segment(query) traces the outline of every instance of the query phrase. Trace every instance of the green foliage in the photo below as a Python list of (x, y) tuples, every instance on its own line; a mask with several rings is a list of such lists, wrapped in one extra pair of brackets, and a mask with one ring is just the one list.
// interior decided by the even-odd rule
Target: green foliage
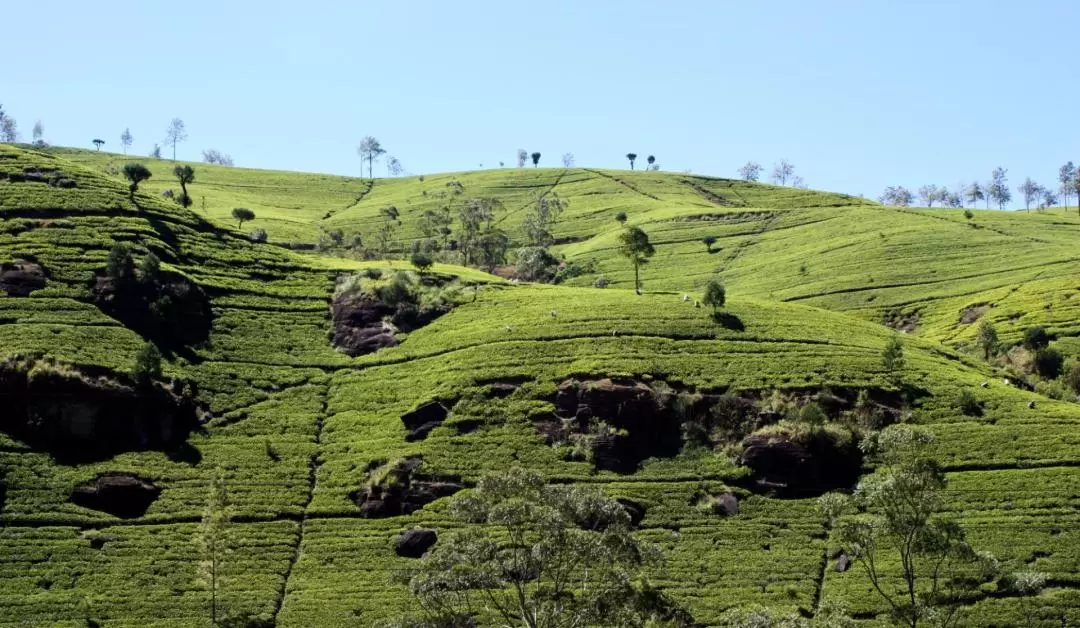
[(1064, 362), (1061, 352), (1054, 348), (1045, 347), (1036, 351), (1034, 358), (1034, 363), (1035, 371), (1042, 377), (1048, 379), (1056, 379), (1061, 373)]
[(714, 313), (724, 307), (726, 300), (726, 290), (722, 283), (717, 279), (712, 279), (707, 283), (702, 302), (707, 305), (713, 308)]
[(702, 238), (702, 242), (706, 245), (707, 252), (712, 252), (712, 248), (718, 239), (715, 235), (707, 235)]
[(124, 177), (130, 182), (129, 191), (133, 198), (141, 182), (151, 178), (152, 174), (145, 165), (137, 163), (129, 163), (124, 165), (123, 170)]
[(621, 224), (624, 224), (627, 220), (628, 217), (626, 211), (618, 211), (615, 216), (615, 220)]
[(978, 345), (983, 351), (984, 359), (989, 360), (991, 356), (995, 355), (998, 350), (1000, 343), (996, 329), (990, 321), (986, 320), (982, 320), (979, 324), (976, 339)]
[(110, 249), (108, 256), (106, 268), (106, 275), (118, 282), (122, 282), (130, 280), (135, 277), (135, 266), (131, 246), (124, 242), (119, 242)]
[(159, 280), (161, 270), (160, 265), (160, 260), (153, 252), (149, 252), (140, 262), (138, 268), (138, 275), (140, 280), (146, 282), (154, 282)]
[(147, 342), (136, 356), (134, 365), (132, 371), (132, 377), (139, 385), (147, 385), (156, 380), (160, 380), (162, 376), (162, 356), (158, 348), (151, 342)]
[(538, 195), (525, 215), (521, 227), (528, 246), (544, 248), (551, 246), (554, 242), (554, 236), (552, 231), (562, 213), (569, 206), (569, 201), (553, 193)]
[(655, 253), (655, 249), (651, 243), (647, 234), (638, 227), (624, 228), (619, 237), (619, 253), (631, 262), (635, 272), (634, 282), (636, 291), (640, 292), (641, 284), (639, 274), (640, 266), (646, 264)]
[(210, 598), (210, 620), (213, 625), (219, 625), (219, 593), (223, 583), (229, 550), (229, 535), (230, 509), (224, 471), (218, 467), (214, 473), (211, 480), (199, 532), (199, 537), (201, 556), (200, 571)]
[(983, 412), (983, 408), (982, 404), (972, 391), (963, 388), (958, 395), (956, 401), (956, 408), (963, 414), (969, 416), (981, 416)]
[(256, 218), (255, 212), (247, 208), (237, 207), (232, 210), (231, 214), (233, 219), (237, 220), (238, 225), (238, 229), (242, 228), (243, 222), (253, 220)]
[(410, 258), (410, 262), (417, 270), (421, 275), (425, 274), (433, 265), (433, 261), (430, 255), (422, 251), (417, 251), (412, 254)]
[(1024, 332), (1022, 344), (1026, 348), (1032, 351), (1037, 351), (1048, 346), (1050, 339), (1044, 327), (1040, 325), (1027, 328)]
[(905, 363), (903, 341), (898, 335), (891, 336), (882, 353), (882, 363), (885, 371), (895, 383), (901, 379)]
[(543, 247), (525, 247), (517, 250), (516, 273), (519, 278), (528, 281), (550, 281), (555, 275), (559, 261), (554, 257)]

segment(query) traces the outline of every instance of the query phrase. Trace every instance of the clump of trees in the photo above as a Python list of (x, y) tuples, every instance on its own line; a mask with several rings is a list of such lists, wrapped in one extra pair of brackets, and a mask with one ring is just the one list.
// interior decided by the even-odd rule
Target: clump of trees
[(235, 165), (231, 156), (215, 149), (202, 150), (203, 161), (206, 163), (227, 166), (232, 166)]
[(786, 185), (788, 180), (794, 176), (795, 166), (785, 159), (781, 159), (781, 161), (774, 165), (771, 177), (774, 183), (781, 185)]
[(0, 142), (10, 143), (14, 143), (18, 141), (18, 134), (17, 123), (15, 119), (3, 110), (3, 106), (0, 104)]

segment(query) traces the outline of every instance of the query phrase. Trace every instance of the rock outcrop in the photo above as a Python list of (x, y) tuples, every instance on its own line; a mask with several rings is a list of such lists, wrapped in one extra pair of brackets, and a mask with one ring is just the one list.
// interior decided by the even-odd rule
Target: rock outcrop
[(448, 409), (438, 401), (429, 401), (404, 414), (400, 418), (409, 433), (406, 437), (407, 441), (423, 440), (435, 428), (442, 424), (448, 416)]
[(106, 276), (97, 277), (92, 291), (95, 303), (104, 312), (162, 348), (173, 349), (197, 344), (206, 340), (212, 327), (213, 316), (209, 300), (204, 292), (196, 285), (180, 274), (162, 272), (154, 279), (138, 278), (118, 279)]
[(48, 282), (47, 273), (42, 265), (34, 262), (23, 260), (16, 260), (13, 262), (0, 265), (0, 290), (12, 297), (26, 297), (46, 286)]
[(108, 513), (120, 518), (129, 519), (142, 516), (159, 495), (161, 491), (151, 483), (131, 475), (121, 474), (103, 474), (92, 481), (76, 487), (69, 498), (72, 502), (83, 507)]
[(740, 462), (752, 471), (750, 489), (787, 497), (820, 495), (831, 490), (850, 488), (857, 482), (862, 467), (862, 454), (853, 441), (844, 442), (828, 431), (820, 430), (797, 435), (779, 433), (767, 434), (755, 434), (744, 439)]
[(420, 528), (405, 531), (395, 537), (394, 542), (395, 553), (400, 556), (411, 558), (420, 558), (438, 541), (438, 534), (433, 530)]
[(438, 499), (452, 495), (464, 488), (457, 479), (422, 475), (415, 472), (422, 462), (419, 457), (408, 457), (393, 464), (367, 486), (351, 493), (349, 498), (359, 507), (361, 518), (380, 518), (407, 515)]
[(335, 347), (353, 357), (370, 353), (399, 344), (396, 334), (409, 332), (424, 326), (449, 311), (449, 308), (419, 308), (411, 302), (392, 304), (386, 303), (374, 295), (362, 291), (346, 292), (339, 293), (334, 299), (331, 308), (333, 329), (332, 342)]

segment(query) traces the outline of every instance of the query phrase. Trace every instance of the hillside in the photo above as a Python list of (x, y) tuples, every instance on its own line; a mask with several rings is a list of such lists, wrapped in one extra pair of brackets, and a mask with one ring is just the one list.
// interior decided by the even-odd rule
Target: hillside
[[(0, 295), (0, 386), (27, 379), (68, 387), (45, 393), (46, 411), (73, 432), (91, 415), (89, 442), (109, 451), (72, 453), (14, 420), (0, 423), (0, 626), (206, 626), (207, 593), (199, 575), (196, 531), (214, 469), (223, 468), (235, 516), (223, 605), (282, 626), (366, 626), (401, 612), (408, 597), (388, 576), (411, 559), (396, 556), (391, 537), (415, 525), (444, 529), (449, 523), (444, 500), (427, 500), (411, 514), (377, 511), (365, 498), (383, 470), (418, 458), (415, 485), (466, 488), (485, 472), (521, 463), (559, 481), (596, 483), (643, 508), (640, 534), (664, 546), (669, 563), (650, 577), (705, 625), (718, 625), (725, 610), (753, 603), (812, 614), (824, 600), (840, 599), (866, 624), (884, 623), (885, 610), (860, 571), (837, 572), (815, 504), (819, 483), (781, 494), (760, 488), (771, 476), (731, 452), (752, 427), (724, 442), (682, 442), (669, 403), (637, 423), (608, 406), (693, 394), (707, 400), (734, 399), (755, 411), (820, 403), (836, 425), (835, 460), (820, 463), (820, 482), (847, 482), (864, 467), (839, 419), (863, 392), (880, 414), (926, 424), (937, 434), (936, 454), (949, 473), (949, 508), (969, 529), (974, 546), (994, 553), (1007, 568), (1046, 571), (1051, 581), (1030, 618), (1016, 597), (987, 591), (967, 607), (966, 625), (1060, 625), (1062, 615), (1080, 622), (1080, 517), (1077, 513), (1080, 405), (1015, 388), (965, 347), (975, 332), (960, 314), (973, 305), (1011, 341), (1033, 324), (1045, 324), (1067, 355), (1077, 330), (1076, 215), (975, 211), (970, 222), (960, 211), (886, 208), (847, 196), (687, 175), (570, 169), (510, 169), (376, 181), (198, 165), (192, 212), (162, 198), (170, 162), (149, 163), (155, 175), (134, 195), (102, 168), (123, 158), (80, 151), (43, 154), (0, 145), (0, 262), (23, 273), (38, 265), (46, 283), (26, 296)], [(459, 180), (468, 195), (498, 197), (506, 210), (498, 219), (513, 230), (538, 192), (571, 200), (554, 233), (568, 261), (595, 261), (595, 270), (560, 285), (512, 283), (474, 269), (439, 264), (423, 289), (456, 291), (452, 309), (396, 339), (401, 343), (352, 357), (332, 345), (338, 278), (369, 269), (370, 286), (388, 282), (394, 263), (301, 254), (274, 243), (313, 243), (323, 228), (370, 234), (387, 204), (400, 208), (403, 239), (416, 238), (418, 215), (439, 205), (448, 181)], [(168, 340), (159, 394), (198, 407), (199, 421), (155, 440), (152, 434), (128, 446), (98, 442), (93, 432), (138, 384), (131, 373), (147, 338)], [(140, 261), (153, 251), (176, 301), (206, 305), (205, 320), (154, 327), (102, 296), (109, 251), (116, 242), (129, 242)], [(603, 449), (594, 434), (577, 434), (589, 454), (584, 456), (552, 428), (567, 392), (609, 421), (630, 420), (622, 449)], [(144, 509), (118, 516), (72, 497), (99, 477), (131, 475), (153, 487)], [(619, 210), (650, 234), (658, 252), (645, 271), (645, 295), (634, 295), (630, 267), (613, 251)], [(906, 316), (918, 321), (905, 345), (906, 402), (881, 363), (882, 348), (894, 332), (881, 323)], [(730, 295), (723, 326), (694, 304), (706, 279), (721, 277)], [(253, 207), (272, 242), (256, 244), (231, 228), (230, 209)], [(739, 513), (726, 517), (697, 505), (703, 496), (736, 496)], [(963, 391), (976, 396), (980, 412), (962, 413), (956, 401)], [(601, 273), (613, 283), (605, 290), (589, 287)], [(710, 254), (700, 240), (707, 234), (719, 238)], [(438, 420), (417, 421), (418, 408)]]

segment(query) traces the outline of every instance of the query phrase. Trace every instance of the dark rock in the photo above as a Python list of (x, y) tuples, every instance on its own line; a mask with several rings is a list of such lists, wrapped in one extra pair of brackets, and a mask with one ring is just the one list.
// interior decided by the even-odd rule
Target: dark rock
[(759, 428), (777, 423), (783, 419), (784, 415), (780, 412), (769, 410), (762, 410), (757, 413), (756, 427)]
[(483, 425), (483, 421), (475, 419), (467, 419), (454, 422), (452, 425), (458, 435), (468, 434), (476, 431)]
[(834, 570), (841, 573), (845, 572), (849, 569), (851, 564), (851, 560), (849, 556), (845, 553), (841, 553), (836, 562), (834, 566)]
[(435, 428), (442, 424), (448, 416), (448, 409), (437, 401), (429, 401), (404, 414), (400, 418), (409, 433), (405, 439), (410, 442), (424, 439)]
[(400, 332), (408, 332), (424, 326), (449, 311), (449, 307), (435, 308), (417, 308), (414, 304), (405, 302), (391, 305), (382, 301), (376, 296), (362, 292), (343, 292), (334, 298), (331, 308), (333, 327), (332, 344), (352, 357), (370, 353), (399, 344), (396, 334)]
[(646, 507), (642, 504), (636, 501), (624, 498), (618, 498), (617, 501), (626, 511), (630, 518), (631, 524), (635, 527), (639, 525), (646, 515)]
[(171, 451), (184, 444), (191, 431), (197, 427), (201, 412), (194, 400), (195, 392), (191, 386), (177, 394), (176, 388), (156, 383), (148, 386), (135, 386), (105, 377), (90, 378), (70, 368), (59, 369), (31, 360), (0, 363), (0, 398), (4, 399), (5, 409), (0, 415), (0, 430), (34, 447), (48, 452), (61, 461), (82, 462), (106, 459), (120, 452), (150, 450)]
[(72, 502), (83, 507), (108, 513), (120, 518), (129, 519), (142, 516), (159, 495), (161, 490), (152, 484), (135, 476), (118, 474), (105, 474), (88, 483), (77, 486), (69, 497)]
[(736, 496), (728, 492), (715, 497), (713, 504), (713, 512), (725, 517), (738, 515), (740, 510), (739, 503)]
[(8, 296), (19, 297), (25, 297), (47, 286), (47, 275), (43, 267), (39, 264), (23, 260), (17, 260), (13, 262), (0, 265), (0, 287)]
[(494, 382), (490, 384), (490, 396), (494, 398), (504, 398), (510, 395), (518, 389), (521, 385), (510, 382)]
[(395, 539), (394, 543), (395, 551), (399, 556), (411, 558), (420, 558), (438, 541), (438, 535), (434, 530), (426, 529), (413, 529), (401, 533)]
[(1027, 403), (1027, 407), (1030, 409), (1035, 409), (1036, 407), (1036, 403), (1033, 399)]
[(161, 271), (158, 277), (152, 280), (131, 279), (119, 280), (109, 277), (98, 277), (92, 290), (95, 303), (104, 312), (162, 348), (173, 349), (201, 343), (208, 338), (213, 323), (213, 315), (208, 298), (202, 289), (186, 278), (178, 274)]
[(819, 495), (827, 491), (852, 487), (859, 477), (862, 461), (861, 451), (852, 443), (838, 445), (830, 432), (812, 432), (797, 442), (790, 437), (782, 434), (764, 435), (751, 435), (743, 440), (743, 451), (740, 462), (752, 471), (751, 488), (781, 496), (804, 496)]
[(384, 478), (380, 483), (371, 485), (350, 493), (350, 498), (357, 505), (363, 518), (380, 518), (407, 515), (438, 499), (452, 495), (464, 488), (457, 479), (432, 476), (421, 476), (415, 473), (421, 462), (420, 457), (410, 457), (398, 462), (386, 472)]

